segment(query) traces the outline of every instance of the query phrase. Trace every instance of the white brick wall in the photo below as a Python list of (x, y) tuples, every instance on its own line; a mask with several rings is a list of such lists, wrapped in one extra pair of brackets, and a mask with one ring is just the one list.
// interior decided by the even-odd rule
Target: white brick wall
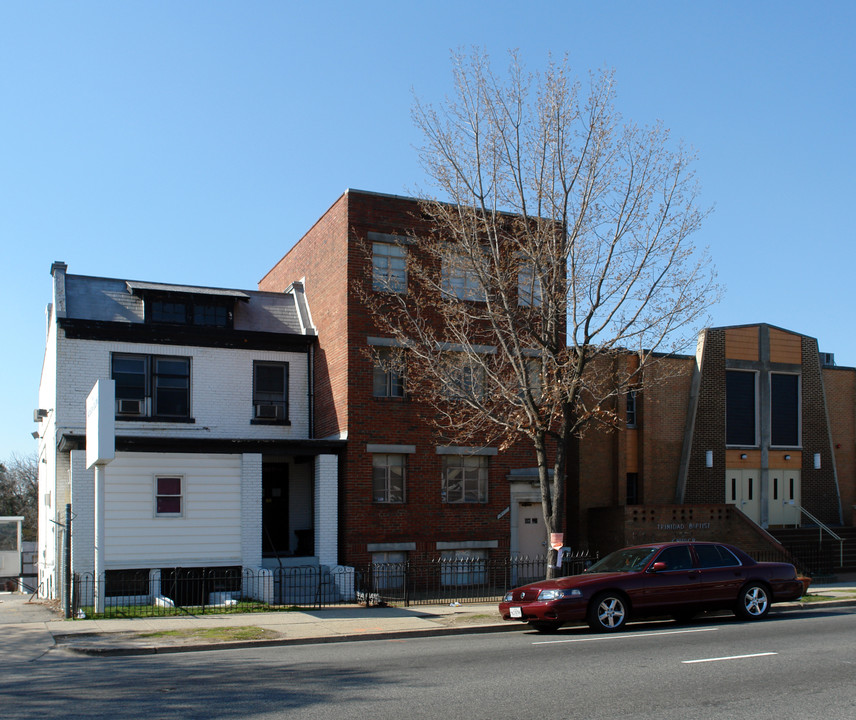
[(262, 564), (261, 540), (262, 536), (262, 454), (243, 454), (242, 459), (241, 523), (242, 566), (252, 568), (260, 568)]
[(334, 455), (320, 455), (315, 457), (315, 551), (321, 565), (336, 565), (338, 561), (338, 458)]
[[(194, 423), (166, 423), (117, 420), (116, 435), (191, 437), (242, 439), (267, 439), (306, 438), (308, 434), (308, 358), (304, 353), (247, 350), (92, 341), (60, 338), (58, 343), (57, 378), (57, 424), (60, 429), (72, 429), (82, 433), (85, 428), (85, 400), (96, 380), (111, 378), (111, 353), (190, 357), (191, 361), (191, 413)], [(253, 360), (289, 363), (289, 425), (253, 425)]]

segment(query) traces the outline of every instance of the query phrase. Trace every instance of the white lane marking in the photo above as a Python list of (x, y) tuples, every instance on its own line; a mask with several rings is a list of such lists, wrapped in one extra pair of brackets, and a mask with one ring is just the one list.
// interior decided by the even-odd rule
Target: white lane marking
[(623, 639), (627, 640), (642, 637), (685, 634), (716, 631), (719, 628), (700, 628), (695, 629), (667, 631), (630, 633), (626, 633), (614, 635), (604, 635), (593, 637), (585, 637), (533, 642), (532, 645), (539, 645), (563, 643), (588, 642)]
[(779, 653), (773, 652), (764, 652), (762, 653), (758, 653), (741, 655), (699, 659), (682, 661), (682, 664), (691, 664), (713, 662), (732, 660), (768, 656), (776, 655)]

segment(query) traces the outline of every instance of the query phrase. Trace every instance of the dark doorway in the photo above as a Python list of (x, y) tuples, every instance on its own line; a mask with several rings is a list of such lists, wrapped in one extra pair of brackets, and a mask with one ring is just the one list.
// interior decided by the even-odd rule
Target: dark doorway
[(291, 546), (289, 528), (289, 465), (284, 463), (265, 463), (262, 470), (263, 490), (263, 499), (262, 520), (263, 526), (262, 549), (264, 556), (282, 556), (291, 554)]

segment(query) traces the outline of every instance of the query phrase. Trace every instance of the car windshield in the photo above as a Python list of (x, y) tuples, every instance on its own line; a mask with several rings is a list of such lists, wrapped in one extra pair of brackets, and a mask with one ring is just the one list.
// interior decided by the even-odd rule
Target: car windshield
[(650, 547), (639, 547), (637, 548), (628, 548), (616, 551), (608, 555), (590, 567), (587, 572), (591, 573), (602, 572), (633, 572), (642, 570), (658, 548)]

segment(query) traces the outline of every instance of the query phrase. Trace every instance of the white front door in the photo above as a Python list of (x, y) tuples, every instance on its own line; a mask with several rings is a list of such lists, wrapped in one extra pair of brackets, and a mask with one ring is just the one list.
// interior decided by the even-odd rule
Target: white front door
[(800, 521), (801, 489), (800, 470), (770, 470), (769, 490), (768, 497), (769, 525), (798, 525)]
[(727, 469), (726, 474), (726, 485), (725, 489), (726, 503), (735, 505), (755, 523), (760, 523), (760, 469)]
[(533, 559), (544, 557), (547, 546), (547, 539), (541, 504), (532, 502), (520, 502), (518, 506), (518, 554)]

